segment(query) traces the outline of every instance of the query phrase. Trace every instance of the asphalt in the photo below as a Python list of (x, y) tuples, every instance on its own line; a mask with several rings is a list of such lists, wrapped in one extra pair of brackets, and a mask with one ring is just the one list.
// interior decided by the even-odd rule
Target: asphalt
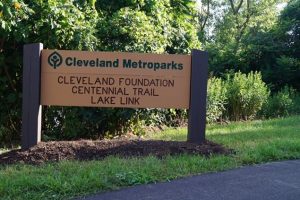
[(83, 198), (86, 200), (232, 200), (300, 200), (300, 160), (292, 160), (290, 161), (276, 162), (252, 166), (249, 166), (222, 172), (204, 174), (163, 183), (144, 185), (132, 187), (111, 192), (102, 193)]

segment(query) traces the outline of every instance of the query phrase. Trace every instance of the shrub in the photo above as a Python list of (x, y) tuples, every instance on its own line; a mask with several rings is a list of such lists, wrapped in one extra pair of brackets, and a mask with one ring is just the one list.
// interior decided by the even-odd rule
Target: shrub
[(263, 109), (261, 113), (262, 116), (266, 118), (281, 117), (288, 116), (292, 114), (296, 114), (299, 113), (299, 97), (294, 89), (290, 87), (286, 86), (279, 91), (273, 95), (269, 97), (267, 102), (264, 104)]
[(82, 108), (76, 107), (72, 108), (66, 107), (47, 107), (44, 111), (44, 116), (43, 130), (48, 131), (43, 134), (45, 140), (72, 140), (80, 138), (99, 139), (106, 137), (112, 137), (123, 134), (125, 132), (129, 131), (131, 127), (138, 128), (131, 123), (139, 121), (134, 121), (138, 115), (138, 109), (122, 109), (102, 108), (98, 109), (94, 108)]
[(227, 102), (227, 96), (226, 94), (227, 90), (225, 86), (225, 82), (220, 78), (213, 77), (208, 80), (208, 85), (207, 104), (207, 115), (206, 113), (207, 122), (209, 123), (218, 121), (222, 117), (223, 113), (225, 110), (225, 106)]
[(253, 119), (260, 110), (261, 110), (262, 106), (266, 101), (270, 93), (266, 85), (262, 80), (262, 75), (258, 72), (251, 72), (248, 74), (243, 74), (240, 72), (236, 72), (233, 76), (227, 75), (226, 83), (228, 103), (226, 107), (227, 109), (227, 117), (231, 120), (236, 120), (234, 121)]

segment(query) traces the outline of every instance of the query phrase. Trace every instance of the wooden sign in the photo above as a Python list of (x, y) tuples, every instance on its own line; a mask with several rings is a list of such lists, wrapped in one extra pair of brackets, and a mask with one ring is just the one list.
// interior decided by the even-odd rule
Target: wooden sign
[(71, 51), (57, 50), (42, 50), (41, 79), (41, 105), (77, 106), (104, 107), (156, 108), (189, 108), (190, 90), (191, 55), (168, 55), (132, 53), (108, 52)]
[(196, 50), (192, 50), (192, 55), (169, 55), (111, 52), (97, 52), (77, 51), (55, 50), (44, 50), (42, 43), (30, 44), (24, 46), (23, 65), (23, 86), (22, 119), (22, 149), (27, 149), (37, 144), (41, 139), (42, 105), (109, 107), (152, 108), (189, 108), (189, 113), (188, 132), (187, 141), (194, 143), (202, 143), (205, 139), (206, 107), (207, 81), (208, 75), (208, 56), (207, 52)]

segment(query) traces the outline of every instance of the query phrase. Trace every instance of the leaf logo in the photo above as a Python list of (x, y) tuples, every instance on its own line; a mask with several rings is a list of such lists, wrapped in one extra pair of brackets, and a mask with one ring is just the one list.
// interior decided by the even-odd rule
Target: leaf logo
[(61, 65), (63, 60), (62, 57), (58, 52), (54, 51), (53, 53), (49, 55), (48, 60), (49, 65), (53, 67), (55, 69)]

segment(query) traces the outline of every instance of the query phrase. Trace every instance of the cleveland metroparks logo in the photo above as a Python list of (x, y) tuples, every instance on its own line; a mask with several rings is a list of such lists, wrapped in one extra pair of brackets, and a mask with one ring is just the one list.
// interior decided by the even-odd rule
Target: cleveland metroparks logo
[(61, 65), (63, 61), (62, 56), (57, 52), (55, 51), (49, 55), (48, 60), (49, 65), (53, 67), (55, 69)]

